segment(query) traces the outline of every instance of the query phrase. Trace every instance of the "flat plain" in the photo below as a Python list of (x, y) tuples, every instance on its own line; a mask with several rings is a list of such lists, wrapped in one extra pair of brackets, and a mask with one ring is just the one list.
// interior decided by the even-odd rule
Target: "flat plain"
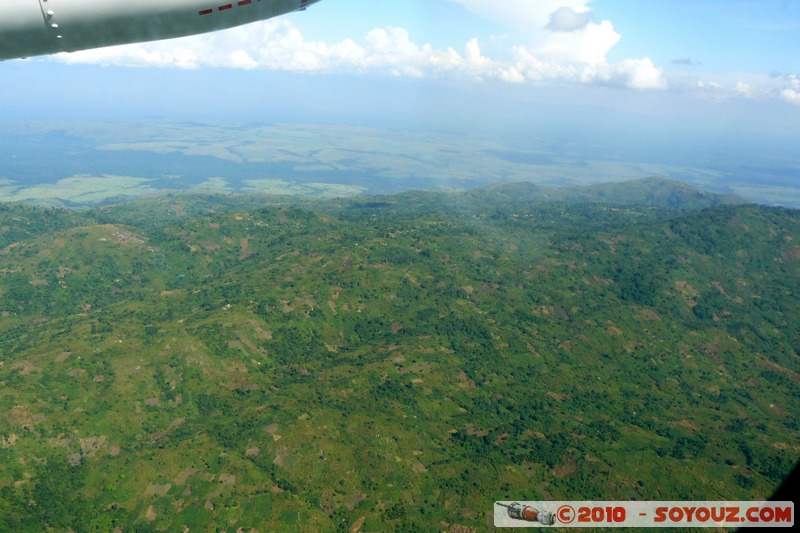
[(156, 192), (191, 190), (242, 193), (263, 193), (326, 197), (394, 193), (410, 190), (466, 190), (493, 183), (526, 182), (550, 186), (587, 185), (657, 176), (683, 181), (713, 192), (739, 195), (758, 203), (800, 206), (800, 191), (797, 187), (797, 169), (742, 168), (736, 162), (711, 164), (688, 160), (677, 163), (649, 162), (628, 156), (610, 155), (600, 147), (585, 145), (572, 139), (487, 139), (478, 135), (437, 132), (396, 131), (344, 125), (230, 124), (153, 122), (136, 124), (97, 123), (14, 122), (0, 125), (0, 200), (71, 206), (89, 206), (148, 196)]

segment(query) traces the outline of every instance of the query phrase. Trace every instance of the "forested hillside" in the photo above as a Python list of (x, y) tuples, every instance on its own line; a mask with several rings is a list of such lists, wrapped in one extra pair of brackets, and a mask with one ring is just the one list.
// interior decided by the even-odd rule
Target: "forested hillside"
[(174, 195), (79, 212), (0, 204), (0, 530), (151, 531), (276, 530), (409, 531), (486, 527), (494, 500), (575, 499), (766, 500), (800, 457), (800, 212), (746, 204), (659, 180), (646, 180), (621, 191), (606, 187), (546, 192), (527, 185), (497, 186), (467, 193), (417, 193), (323, 201), (273, 197)]

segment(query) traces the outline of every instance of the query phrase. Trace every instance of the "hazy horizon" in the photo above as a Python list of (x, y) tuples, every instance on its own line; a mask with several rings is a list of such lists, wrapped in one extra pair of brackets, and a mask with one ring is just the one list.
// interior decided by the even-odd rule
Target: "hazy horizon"
[[(573, 0), (539, 2), (468, 0), (409, 1), (401, 7), (377, 4), (366, 10), (352, 0), (323, 0), (303, 12), (225, 32), (182, 39), (0, 63), (0, 124), (39, 121), (76, 127), (89, 121), (117, 124), (118, 137), (133, 143), (126, 124), (196, 122), (221, 125), (230, 130), (257, 125), (361, 126), (418, 138), (433, 134), (464, 140), (460, 150), (468, 151), (475, 142), (497, 143), (503, 150), (539, 153), (573, 168), (530, 164), (530, 182), (562, 181), (565, 172), (585, 164), (584, 181), (596, 182), (659, 175), (718, 192), (732, 192), (763, 203), (800, 206), (800, 162), (796, 148), (800, 130), (800, 60), (795, 34), (800, 25), (800, 10), (795, 3), (778, 1), (758, 3), (708, 1), (689, 5), (676, 1), (644, 6), (639, 3)], [(20, 173), (8, 146), (0, 167), (0, 179), (15, 181)], [(44, 141), (37, 146), (43, 162), (54, 147)], [(83, 173), (103, 172), (89, 163)], [(387, 132), (385, 149), (395, 152)], [(317, 142), (327, 146), (332, 139), (320, 136)]]

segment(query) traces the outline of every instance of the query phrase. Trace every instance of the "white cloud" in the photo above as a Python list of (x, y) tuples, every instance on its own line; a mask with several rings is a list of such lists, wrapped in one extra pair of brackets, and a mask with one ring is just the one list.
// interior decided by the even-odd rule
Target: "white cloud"
[(782, 75), (740, 74), (706, 74), (701, 78), (686, 77), (674, 85), (694, 97), (718, 102), (739, 100), (764, 101), (781, 101), (792, 104), (800, 105), (800, 79), (795, 75)]
[(588, 0), (449, 0), (461, 5), (469, 11), (487, 19), (517, 30), (543, 29), (550, 23), (552, 14), (561, 8), (567, 8), (576, 13), (582, 13), (588, 11)]
[(521, 83), (525, 83), (526, 79), (525, 75), (515, 66), (503, 68), (497, 72), (497, 78), (503, 82), (520, 84)]
[(595, 63), (605, 63), (608, 52), (622, 38), (614, 29), (610, 21), (603, 21), (598, 24), (592, 23), (579, 30), (568, 32), (542, 32), (533, 38), (533, 42), (528, 48), (536, 55), (544, 59), (562, 62)]
[(800, 77), (794, 74), (783, 75), (771, 76), (772, 80), (778, 82), (779, 84), (775, 90), (778, 99), (787, 103), (800, 106)]
[(649, 58), (643, 58), (641, 59), (625, 59), (619, 64), (612, 68), (610, 74), (605, 74), (607, 81), (617, 84), (622, 84), (630, 88), (637, 89), (660, 89), (665, 88), (667, 84), (662, 70), (656, 67)]
[(796, 105), (800, 105), (800, 91), (794, 90), (796, 89), (787, 88), (782, 90), (780, 94), (780, 98), (788, 103)]
[[(621, 39), (611, 21), (599, 19), (589, 7), (590, 0), (449, 0), (484, 18), (499, 23), (500, 36), (486, 36), (489, 52), (486, 56), (478, 39), (473, 37), (461, 46), (441, 48), (415, 40), (408, 30), (398, 27), (375, 28), (359, 39), (350, 38), (332, 43), (309, 39), (288, 19), (274, 19), (225, 31), (169, 41), (130, 45), (56, 56), (59, 62), (190, 69), (209, 67), (252, 70), (256, 69), (310, 73), (372, 74), (418, 78), (447, 77), (477, 81), (488, 80), (518, 84), (604, 85), (639, 90), (656, 90), (668, 87), (704, 99), (716, 100), (749, 99), (757, 100), (772, 99), (800, 105), (800, 79), (795, 75), (776, 73), (769, 77), (750, 75), (698, 74), (672, 71), (669, 84), (664, 73), (649, 57), (628, 58), (615, 63), (608, 63), (609, 53)], [(678, 59), (672, 63), (697, 65), (691, 59)]]
[(594, 13), (591, 11), (586, 11), (579, 13), (575, 11), (572, 8), (565, 6), (560, 7), (550, 15), (550, 21), (546, 28), (553, 31), (560, 31), (569, 32), (579, 30), (585, 28), (588, 24), (594, 20)]
[(595, 14), (588, 6), (588, 0), (449, 0), (461, 5), (470, 11), (486, 19), (491, 20), (515, 31), (519, 46), (524, 46), (538, 58), (547, 61), (595, 63), (604, 63), (609, 50), (620, 40), (620, 36), (614, 29), (611, 21), (594, 22)]
[(661, 89), (667, 86), (663, 70), (656, 67), (648, 57), (626, 59), (615, 65), (609, 64), (606, 59), (609, 52), (622, 38), (615, 30), (611, 21), (603, 20), (595, 23), (595, 14), (588, 6), (589, 0), (451, 0), (478, 15), (522, 32), (516, 35), (522, 42), (512, 48), (513, 62), (499, 68), (494, 77), (505, 81), (519, 83), (526, 81), (541, 82), (552, 80), (571, 83), (612, 85), (638, 89)]
[(501, 68), (498, 74), (499, 79), (510, 81), (518, 81), (541, 82), (550, 80), (571, 81), (577, 81), (577, 72), (574, 67), (567, 65), (562, 65), (553, 61), (544, 61), (535, 56), (526, 47), (515, 47), (513, 50), (514, 62), (513, 66)]
[(691, 77), (685, 77), (679, 84), (685, 92), (701, 100), (718, 102), (727, 100), (732, 96), (732, 92), (722, 83), (718, 80), (703, 79)]
[(488, 59), (482, 57), (476, 42), (468, 43), (464, 57), (451, 49), (439, 50), (427, 45), (415, 45), (404, 28), (380, 28), (369, 31), (361, 45), (350, 38), (333, 44), (316, 41), (307, 41), (292, 23), (284, 20), (262, 22), (216, 33), (173, 40), (120, 46), (58, 55), (57, 59), (64, 62), (139, 67), (148, 66), (190, 69), (202, 67), (215, 67), (278, 70), (296, 72), (342, 72), (363, 73), (372, 72), (403, 76), (421, 77), (428, 72), (448, 71), (487, 63)]
[(514, 51), (515, 61), (514, 65), (500, 69), (497, 76), (500, 80), (519, 83), (524, 81), (537, 82), (558, 81), (562, 82), (587, 85), (606, 85), (639, 89), (661, 89), (666, 87), (667, 83), (662, 70), (655, 67), (650, 58), (628, 59), (615, 66), (605, 63), (565, 64), (553, 61), (542, 61), (532, 54), (525, 47), (516, 47)]
[(152, 66), (191, 69), (206, 67), (277, 70), (304, 73), (330, 73), (375, 74), (416, 78), (449, 76), (477, 80), (496, 80), (512, 83), (543, 83), (600, 84), (642, 89), (662, 88), (666, 85), (661, 70), (656, 68), (649, 59), (631, 59), (612, 66), (605, 62), (605, 54), (620, 39), (609, 22), (591, 23), (572, 32), (549, 32), (536, 44), (510, 46), (509, 57), (499, 60), (485, 56), (476, 37), (467, 42), (460, 52), (450, 47), (443, 49), (415, 42), (406, 29), (397, 27), (377, 28), (371, 31), (359, 42), (349, 38), (335, 44), (306, 40), (298, 28), (289, 21), (280, 18), (220, 32), (174, 40), (129, 45), (58, 55), (56, 59), (63, 62), (138, 67)]
[(754, 86), (751, 84), (740, 81), (738, 81), (735, 86), (735, 92), (740, 95), (748, 99), (757, 99), (757, 92)]

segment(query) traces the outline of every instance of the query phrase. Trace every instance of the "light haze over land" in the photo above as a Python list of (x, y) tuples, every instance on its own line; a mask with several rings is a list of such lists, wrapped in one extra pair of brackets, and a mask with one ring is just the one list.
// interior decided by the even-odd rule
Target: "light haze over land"
[[(52, 131), (68, 131), (89, 120), (116, 124), (118, 141), (130, 145), (143, 142), (126, 122), (151, 122), (150, 133), (160, 124), (181, 122), (224, 123), (227, 131), (253, 134), (252, 125), (314, 124), (297, 150), (308, 157), (310, 144), (330, 145), (331, 125), (363, 126), (364, 141), (379, 139), (382, 153), (407, 149), (406, 157), (428, 161), (412, 187), (467, 187), (480, 184), (457, 173), (440, 183), (435, 169), (448, 171), (459, 152), (470, 153), (471, 163), (484, 156), (475, 169), (515, 164), (514, 171), (486, 172), (484, 182), (525, 179), (539, 183), (583, 183), (661, 175), (720, 192), (732, 192), (760, 202), (799, 206), (797, 140), (800, 130), (800, 49), (796, 37), (800, 24), (800, 1), (731, 2), (727, 1), (641, 3), (629, 1), (415, 0), (364, 4), (350, 0), (326, 0), (301, 13), (216, 34), (3, 63), (0, 67), (0, 117), (7, 140), (31, 121), (44, 121)], [(0, 184), (5, 199), (20, 199), (19, 188), (31, 185), (9, 141), (0, 155)], [(89, 169), (53, 175), (53, 183), (79, 176), (101, 177), (115, 172), (92, 165), (90, 149), (81, 156)], [(321, 161), (343, 172), (352, 161), (356, 172), (364, 171), (363, 156)], [(281, 176), (259, 176), (252, 179), (288, 179), (294, 186), (298, 170), (291, 168)], [(345, 149), (350, 150), (362, 143), (349, 128)], [(41, 161), (46, 162), (51, 144), (42, 136)], [(435, 132), (443, 146), (429, 143), (422, 133)], [(164, 178), (153, 173), (127, 177), (144, 181)], [(193, 143), (188, 127), (179, 141)], [(64, 151), (51, 136), (54, 153)], [(311, 153), (304, 167), (318, 164)], [(281, 138), (280, 128), (265, 134)]]
[(0, 531), (205, 531), (212, 526), (245, 531), (479, 531), (491, 527), (495, 501), (759, 501), (770, 497), (800, 456), (800, 210), (753, 204), (746, 200), (800, 208), (799, 1), (444, 0), (322, 1), (303, 12), (239, 29), (179, 40), (0, 63)]

